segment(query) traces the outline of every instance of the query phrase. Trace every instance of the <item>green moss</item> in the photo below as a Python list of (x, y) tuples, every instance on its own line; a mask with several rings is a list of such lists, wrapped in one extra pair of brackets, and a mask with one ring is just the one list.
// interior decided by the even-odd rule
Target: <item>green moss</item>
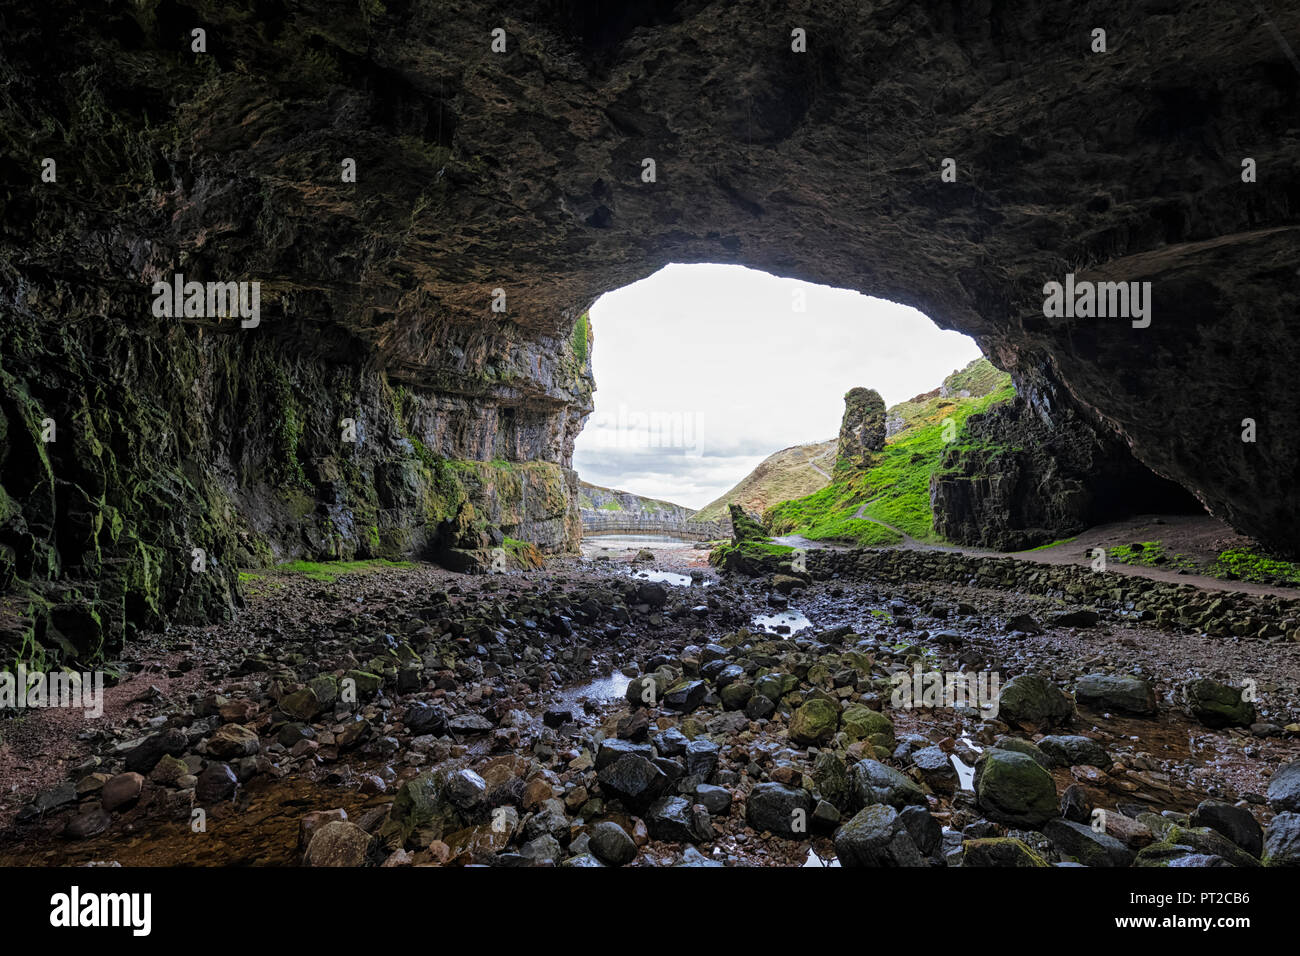
[(279, 573), (301, 575), (311, 580), (333, 583), (344, 575), (373, 573), (389, 569), (406, 569), (414, 566), (411, 562), (393, 561), (381, 559), (370, 560), (327, 562), (296, 561), (278, 565), (274, 570)]
[(1072, 542), (1076, 540), (1077, 536), (1070, 537), (1061, 539), (1045, 544), (1029, 549), (1028, 552), (1042, 551)]
[[(895, 544), (901, 540), (898, 530), (919, 540), (936, 541), (930, 502), (930, 479), (942, 460), (961, 439), (966, 418), (1014, 398), (1014, 386), (1008, 386), (974, 399), (933, 399), (912, 405), (906, 418), (912, 423), (889, 439), (866, 471), (840, 478), (814, 494), (775, 505), (765, 516), (774, 534), (798, 534), (813, 540), (838, 540), (866, 546)], [(944, 440), (955, 435), (956, 441)]]
[(1268, 584), (1280, 583), (1300, 585), (1300, 564), (1268, 556), (1250, 548), (1228, 549), (1217, 556), (1209, 572), (1218, 577), (1226, 577)]
[(273, 449), (275, 453), (269, 465), (270, 474), (274, 484), (287, 491), (295, 489), (312, 490), (303, 470), (299, 455), (303, 426), (298, 404), (292, 384), (284, 370), (278, 365), (272, 365), (271, 370), (270, 408), (275, 414), (272, 426)]
[(586, 363), (589, 356), (590, 326), (589, 313), (583, 313), (574, 324), (570, 340), (573, 352), (579, 363)]
[(774, 573), (779, 570), (790, 571), (790, 561), (782, 561), (794, 554), (794, 548), (760, 540), (749, 539), (736, 542), (725, 542), (716, 546), (710, 553), (708, 559), (711, 565), (736, 570), (749, 574), (766, 573)]
[(624, 510), (621, 505), (617, 500), (612, 500), (599, 506), (598, 510), (613, 511), (615, 512)]
[(1197, 570), (1197, 564), (1187, 556), (1167, 551), (1161, 541), (1153, 540), (1108, 548), (1106, 552), (1109, 559), (1125, 564), (1150, 567), (1160, 567), (1190, 570)]

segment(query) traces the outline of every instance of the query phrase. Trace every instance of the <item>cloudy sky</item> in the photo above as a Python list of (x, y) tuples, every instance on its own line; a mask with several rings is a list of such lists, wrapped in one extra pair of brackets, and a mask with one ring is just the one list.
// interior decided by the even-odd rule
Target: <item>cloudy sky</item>
[(972, 338), (939, 329), (918, 310), (853, 292), (779, 278), (735, 265), (672, 265), (637, 283), (602, 296), (590, 311), (594, 340), (595, 410), (577, 441), (574, 464), (583, 480), (699, 508), (724, 493), (771, 453), (792, 445), (831, 438), (837, 435), (845, 393), (855, 385), (875, 388), (890, 406), (938, 386), (945, 376), (980, 355)]

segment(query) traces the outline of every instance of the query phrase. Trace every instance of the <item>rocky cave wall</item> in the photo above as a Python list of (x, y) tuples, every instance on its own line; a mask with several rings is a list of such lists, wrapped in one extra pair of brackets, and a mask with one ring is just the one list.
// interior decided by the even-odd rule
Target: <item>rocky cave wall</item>
[[(232, 553), (360, 554), (419, 545), (431, 496), (445, 515), (462, 492), (439, 492), (441, 474), (475, 475), (484, 511), (537, 460), (566, 507), (514, 525), (556, 543), (573, 522), (569, 451), (591, 403), (590, 365), (578, 317), (600, 293), (644, 277), (668, 262), (732, 262), (904, 301), (977, 339), (1049, 429), (1078, 415), (1245, 532), (1284, 552), (1297, 550), (1296, 315), (1300, 75), (1276, 37), (1300, 37), (1300, 9), (1267, 2), (1235, 9), (1207, 2), (846, 2), (661, 0), (621, 3), (260, 0), (146, 0), (110, 5), (53, 1), (0, 9), (0, 174), (3, 230), (0, 269), (5, 421), (2, 575), (53, 586), (2, 612), (53, 624), (107, 591), (110, 615), (148, 623), (157, 576), (159, 614), (182, 618), (217, 613), (233, 601)], [(262, 320), (255, 330), (211, 319), (155, 320), (149, 285), (179, 271), (188, 279), (262, 282)], [(1044, 282), (1078, 278), (1152, 282), (1153, 321), (1043, 317)], [(345, 384), (362, 407), (370, 446), (346, 450), (336, 438)], [(448, 543), (482, 544), (503, 533), (476, 507), (443, 530)], [(190, 546), (215, 539), (220, 572), (200, 582), (187, 577)], [(269, 471), (289, 434), (305, 478)], [(61, 424), (58, 448), (33, 445), (39, 413)], [(301, 431), (284, 419), (285, 384), (301, 403)], [(1257, 421), (1257, 442), (1241, 442), (1244, 417)], [(806, 30), (807, 52), (791, 50), (791, 29)], [(57, 160), (57, 182), (41, 181), (43, 159)], [(1255, 161), (1258, 181), (1242, 182), (1243, 158)], [(1096, 28), (1107, 30), (1107, 52), (1092, 52)], [(342, 181), (343, 160), (356, 160), (356, 182)], [(194, 52), (192, 29), (205, 29), (206, 51)], [(505, 30), (506, 51), (493, 52), (493, 29)], [(941, 179), (945, 157), (955, 161), (956, 182)]]
[(1136, 513), (1201, 513), (1199, 501), (1179, 485), (1159, 476), (1133, 458), (1117, 437), (1088, 422), (1083, 416), (1067, 407), (1050, 420), (1038, 418), (1028, 403), (1019, 398), (968, 418), (931, 477), (930, 494), (935, 531), (945, 539), (962, 544), (1014, 552), (1075, 535), (1089, 527)]

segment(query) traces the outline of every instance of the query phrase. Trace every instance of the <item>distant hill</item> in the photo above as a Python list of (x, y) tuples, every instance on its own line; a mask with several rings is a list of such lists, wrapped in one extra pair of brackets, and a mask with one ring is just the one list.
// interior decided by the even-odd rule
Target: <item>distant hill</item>
[(663, 500), (644, 497), (625, 491), (599, 486), (579, 480), (578, 506), (581, 511), (647, 513), (689, 517), (695, 514), (693, 510), (684, 506)]
[(728, 503), (737, 503), (750, 512), (762, 513), (778, 502), (811, 494), (829, 484), (836, 456), (836, 439), (832, 438), (825, 441), (793, 446), (774, 453), (764, 460), (749, 474), (725, 494), (695, 513), (696, 520), (719, 520), (728, 515)]

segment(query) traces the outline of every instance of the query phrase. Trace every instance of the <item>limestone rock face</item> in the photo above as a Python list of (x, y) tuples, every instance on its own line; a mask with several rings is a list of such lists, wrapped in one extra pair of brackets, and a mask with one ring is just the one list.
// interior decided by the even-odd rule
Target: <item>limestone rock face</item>
[(876, 390), (856, 386), (845, 395), (845, 407), (838, 439), (836, 466), (836, 473), (863, 471), (870, 466), (873, 452), (883, 449), (886, 435), (885, 402)]
[[(1282, 4), (1225, 18), (1215, 5), (1044, 0), (1031, 8), (882, 1), (853, 12), (784, 3), (521, 4), (506, 16), (488, 5), (292, 3), (255, 22), (239, 6), (204, 5), (207, 52), (190, 50), (191, 16), (172, 4), (97, 4), (52, 0), (6, 12), (0, 167), (0, 589), (22, 589), (8, 643), (90, 655), (134, 628), (228, 613), (239, 601), (234, 566), (249, 557), (418, 552), (471, 500), (477, 517), (513, 536), (565, 547), (579, 534), (569, 454), (591, 403), (589, 304), (671, 262), (726, 262), (888, 297), (974, 336), (1049, 430), (1078, 416), (1241, 530), (1284, 552), (1300, 548), (1300, 439), (1293, 370), (1300, 362), (1295, 188), (1297, 75), (1274, 36), (1300, 36), (1300, 6)], [(213, 313), (167, 318), (154, 312), (153, 285), (182, 273), (188, 281), (260, 281), (261, 319), (254, 329)], [(1078, 280), (1151, 283), (1149, 319), (1044, 316), (1045, 283)], [(1110, 51), (1091, 53), (1090, 30), (1107, 27)], [(502, 22), (507, 52), (492, 52), (488, 25)], [(792, 16), (807, 33), (807, 52), (791, 50)], [(355, 447), (340, 438), (345, 417), (359, 427)], [(41, 181), (42, 159), (57, 161), (57, 181)], [(195, 547), (218, 560), (191, 571)], [(1258, 167), (1257, 181), (1242, 182), (1243, 159)]]
[(1078, 533), (1090, 526), (1130, 514), (1146, 512), (1203, 512), (1203, 507), (1189, 492), (1140, 464), (1117, 438), (1093, 425), (1078, 413), (1063, 410), (1051, 424), (1039, 418), (1026, 402), (1019, 399), (968, 418), (962, 434), (945, 453), (931, 477), (931, 505), (936, 533), (954, 542), (1012, 551), (1036, 546)]

